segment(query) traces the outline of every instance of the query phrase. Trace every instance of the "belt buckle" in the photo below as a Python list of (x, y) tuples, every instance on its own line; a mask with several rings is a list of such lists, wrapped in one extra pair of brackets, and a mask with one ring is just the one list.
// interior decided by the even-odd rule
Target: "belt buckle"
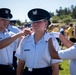
[(33, 70), (33, 68), (28, 68), (28, 71), (32, 72)]

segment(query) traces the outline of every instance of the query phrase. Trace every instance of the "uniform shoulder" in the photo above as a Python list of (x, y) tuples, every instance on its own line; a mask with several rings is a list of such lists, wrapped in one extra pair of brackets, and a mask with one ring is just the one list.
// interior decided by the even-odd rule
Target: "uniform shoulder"
[(31, 36), (32, 35), (26, 35), (28, 36), (23, 36), (23, 41), (28, 40), (26, 41), (30, 40)]

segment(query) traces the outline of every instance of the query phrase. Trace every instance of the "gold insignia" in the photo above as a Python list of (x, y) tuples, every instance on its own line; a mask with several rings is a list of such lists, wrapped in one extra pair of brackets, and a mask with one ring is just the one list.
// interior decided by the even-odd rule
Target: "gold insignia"
[(33, 15), (37, 15), (37, 10), (35, 10), (34, 12), (33, 10)]

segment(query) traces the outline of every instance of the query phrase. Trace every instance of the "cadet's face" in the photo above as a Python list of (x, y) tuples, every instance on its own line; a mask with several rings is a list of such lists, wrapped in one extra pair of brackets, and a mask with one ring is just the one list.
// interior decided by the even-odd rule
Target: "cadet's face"
[(40, 20), (42, 21), (34, 22), (32, 24), (34, 31), (44, 31), (46, 28), (46, 21), (44, 20)]
[(10, 20), (6, 20), (2, 18), (0, 18), (0, 29), (3, 28), (1, 29), (5, 28), (4, 29), (8, 27), (9, 21)]

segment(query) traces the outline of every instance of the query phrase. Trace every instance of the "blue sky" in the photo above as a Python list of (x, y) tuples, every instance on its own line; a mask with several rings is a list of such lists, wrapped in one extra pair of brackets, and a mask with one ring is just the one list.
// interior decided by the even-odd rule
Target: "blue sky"
[(11, 19), (18, 19), (23, 22), (24, 22), (26, 18), (28, 22), (29, 20), (27, 14), (30, 9), (37, 8), (42, 8), (46, 10), (51, 12), (55, 12), (57, 8), (58, 10), (60, 7), (65, 8), (66, 7), (70, 7), (72, 5), (76, 6), (76, 0), (0, 0), (0, 8), (7, 8), (11, 9), (11, 13), (13, 14), (13, 18)]

